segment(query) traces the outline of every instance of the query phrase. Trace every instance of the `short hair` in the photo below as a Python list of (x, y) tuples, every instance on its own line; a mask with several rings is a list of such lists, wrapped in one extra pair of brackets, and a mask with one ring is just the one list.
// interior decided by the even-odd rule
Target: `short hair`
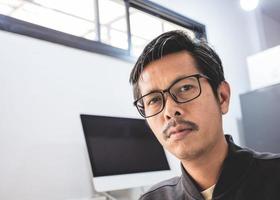
[(141, 97), (141, 94), (138, 83), (141, 74), (147, 65), (153, 61), (161, 59), (164, 56), (174, 53), (183, 51), (187, 51), (195, 60), (197, 69), (203, 74), (210, 78), (209, 82), (216, 98), (218, 98), (218, 94), (217, 90), (221, 82), (225, 81), (224, 75), (223, 68), (221, 60), (217, 54), (204, 40), (192, 39), (183, 31), (176, 30), (164, 33), (160, 35), (154, 39), (146, 46), (136, 62), (131, 72), (129, 81), (133, 86), (133, 94), (135, 100)]

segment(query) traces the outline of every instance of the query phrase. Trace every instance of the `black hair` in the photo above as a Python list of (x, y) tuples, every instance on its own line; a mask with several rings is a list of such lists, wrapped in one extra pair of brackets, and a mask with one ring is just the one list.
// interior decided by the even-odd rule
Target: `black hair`
[(129, 82), (133, 85), (133, 89), (134, 99), (138, 99), (141, 95), (138, 84), (139, 79), (141, 74), (146, 66), (153, 61), (161, 59), (163, 56), (174, 53), (182, 51), (186, 51), (195, 59), (197, 69), (203, 74), (210, 78), (209, 82), (216, 98), (218, 98), (217, 90), (220, 83), (225, 80), (224, 75), (223, 68), (221, 60), (217, 54), (204, 40), (192, 39), (183, 31), (176, 30), (164, 33), (160, 35), (154, 39), (146, 46), (141, 54), (138, 59), (131, 72)]

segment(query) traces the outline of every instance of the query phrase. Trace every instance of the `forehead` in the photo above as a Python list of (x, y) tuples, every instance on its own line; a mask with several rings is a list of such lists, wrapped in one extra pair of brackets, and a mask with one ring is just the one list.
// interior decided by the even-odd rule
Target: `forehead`
[(162, 90), (167, 88), (172, 82), (180, 77), (194, 74), (199, 73), (194, 59), (189, 53), (185, 51), (180, 52), (167, 55), (160, 59), (152, 62), (146, 66), (141, 75), (139, 79), (139, 88), (142, 95), (147, 93), (153, 90)]

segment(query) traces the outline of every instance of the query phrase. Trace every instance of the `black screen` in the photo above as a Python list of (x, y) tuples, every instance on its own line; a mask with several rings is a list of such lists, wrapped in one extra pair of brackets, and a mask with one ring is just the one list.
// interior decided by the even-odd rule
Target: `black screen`
[(244, 136), (245, 142), (247, 147), (254, 149), (258, 151), (267, 152), (280, 153), (280, 89), (280, 83), (275, 85), (271, 86), (260, 89), (244, 94), (240, 96), (241, 102), (242, 114), (244, 130)]
[(81, 115), (82, 124), (87, 145), (94, 177), (135, 173), (142, 172), (147, 172), (165, 170), (169, 170), (170, 168), (168, 164), (166, 156), (162, 147), (155, 137), (151, 130), (149, 128), (144, 120), (137, 119), (123, 118), (110, 117), (90, 115)]

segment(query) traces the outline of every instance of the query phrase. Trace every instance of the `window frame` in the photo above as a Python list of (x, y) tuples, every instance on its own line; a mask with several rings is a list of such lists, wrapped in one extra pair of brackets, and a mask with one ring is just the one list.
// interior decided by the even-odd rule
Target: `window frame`
[(146, 13), (157, 17), (175, 24), (186, 28), (195, 32), (195, 36), (200, 39), (204, 38), (206, 41), (206, 34), (205, 25), (204, 25), (164, 7), (152, 2), (148, 0), (123, 0), (124, 2), (127, 26), (128, 49), (123, 49), (108, 45), (100, 41), (100, 31), (98, 1), (96, 1), (95, 7), (96, 17), (97, 37), (98, 41), (91, 40), (77, 36), (31, 23), (11, 17), (6, 15), (0, 14), (0, 30), (10, 32), (35, 38), (42, 40), (51, 42), (74, 48), (105, 55), (124, 60), (130, 62), (134, 63), (137, 58), (131, 54), (131, 34), (130, 23), (129, 8), (131, 7), (139, 10)]

